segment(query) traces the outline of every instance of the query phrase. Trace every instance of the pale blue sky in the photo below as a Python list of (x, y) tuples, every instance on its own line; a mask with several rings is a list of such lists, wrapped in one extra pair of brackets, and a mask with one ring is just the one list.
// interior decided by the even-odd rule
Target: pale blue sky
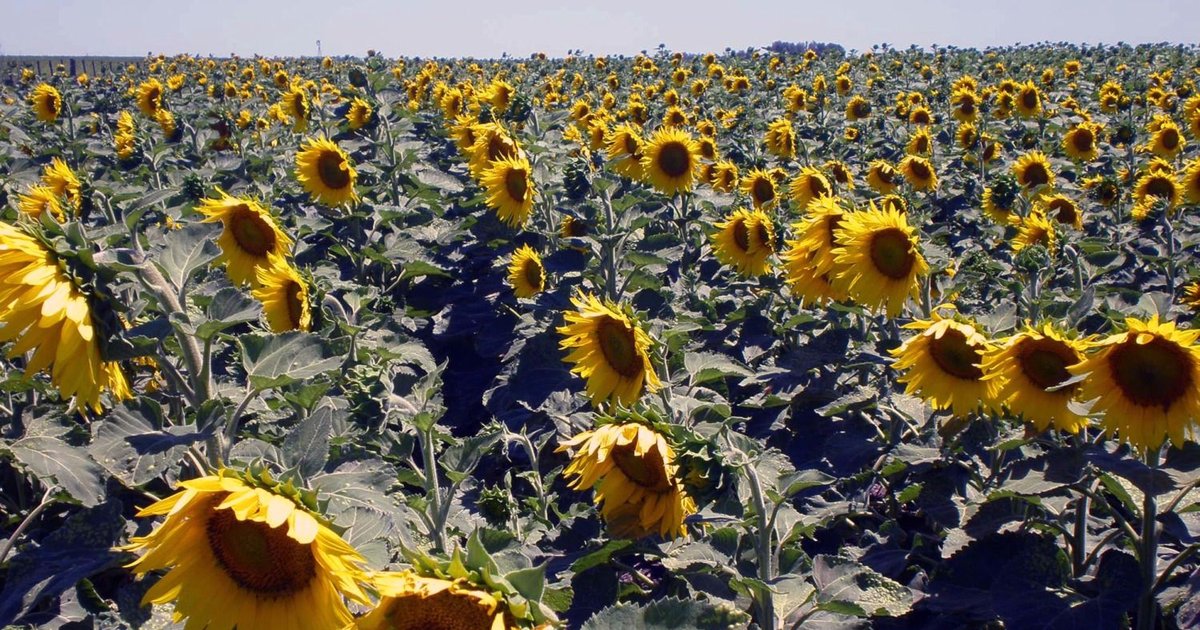
[(160, 53), (314, 55), (318, 38), (325, 54), (362, 54), (371, 47), (389, 56), (499, 56), (503, 51), (520, 57), (539, 50), (558, 57), (574, 47), (595, 54), (631, 53), (665, 44), (673, 51), (701, 52), (766, 45), (774, 41), (827, 41), (862, 50), (884, 41), (896, 47), (937, 43), (971, 47), (1041, 41), (1102, 42), (1195, 42), (1200, 36), (1200, 0), (1018, 0), (978, 2), (941, 0), (695, 1), (613, 0), (591, 3), (545, 0), (469, 0), (426, 2), (371, 0), (291, 0), (283, 3), (252, 0), (177, 1), (173, 0), (0, 0), (0, 54), (141, 55), (149, 51)]

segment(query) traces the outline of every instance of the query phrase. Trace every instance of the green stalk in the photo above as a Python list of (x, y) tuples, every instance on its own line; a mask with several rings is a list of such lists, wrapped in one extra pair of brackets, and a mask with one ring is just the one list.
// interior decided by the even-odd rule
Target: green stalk
[[(1155, 589), (1157, 573), (1157, 560), (1158, 532), (1156, 520), (1158, 514), (1154, 483), (1144, 491), (1139, 547), (1139, 563), (1141, 571), (1142, 589), (1139, 599), (1136, 623), (1136, 630), (1154, 630), (1157, 618), (1157, 607), (1155, 599)], [(1160, 451), (1158, 447), (1147, 449), (1145, 464), (1154, 472), (1158, 470)]]

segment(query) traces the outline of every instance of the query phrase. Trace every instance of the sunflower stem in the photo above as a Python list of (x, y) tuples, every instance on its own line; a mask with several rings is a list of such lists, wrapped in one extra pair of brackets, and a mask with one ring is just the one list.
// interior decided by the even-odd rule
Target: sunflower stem
[(443, 533), (445, 519), (441, 505), (440, 486), (438, 478), (435, 457), (435, 448), (432, 428), (428, 430), (421, 430), (420, 433), (426, 490), (430, 498), (431, 512), (434, 516), (429, 533), (437, 550), (442, 552), (445, 548), (444, 531)]
[(31, 510), (29, 514), (24, 518), (13, 533), (0, 550), (0, 564), (1, 566), (15, 544), (37, 517), (56, 500), (52, 495), (58, 488), (53, 485), (47, 488), (39, 504)]
[[(1157, 608), (1155, 599), (1157, 571), (1157, 549), (1158, 541), (1156, 489), (1152, 481), (1151, 487), (1144, 489), (1140, 537), (1139, 562), (1141, 570), (1142, 588), (1139, 600), (1136, 622), (1136, 630), (1153, 630), (1156, 624)], [(1154, 473), (1158, 470), (1160, 451), (1158, 447), (1147, 448), (1145, 463)]]
[(228, 459), (234, 444), (241, 418), (252, 400), (257, 397), (259, 391), (251, 385), (247, 383), (246, 394), (232, 413), (227, 419), (222, 438), (220, 448), (210, 450), (208, 454), (211, 464), (216, 468), (222, 467), (222, 463)]
[(1167, 290), (1173, 303), (1176, 296), (1176, 250), (1172, 224), (1170, 218), (1170, 208), (1165, 208), (1162, 214), (1163, 237), (1165, 242), (1166, 251), (1166, 255)]
[(766, 507), (760, 478), (750, 461), (746, 461), (743, 466), (746, 473), (752, 500), (754, 504), (757, 529), (755, 546), (757, 559), (757, 571), (759, 580), (767, 584), (769, 588), (764, 591), (764, 597), (760, 604), (762, 615), (759, 626), (772, 630), (778, 627), (773, 597), (768, 585), (774, 578), (774, 570), (773, 551), (771, 543), (772, 535), (772, 523)]

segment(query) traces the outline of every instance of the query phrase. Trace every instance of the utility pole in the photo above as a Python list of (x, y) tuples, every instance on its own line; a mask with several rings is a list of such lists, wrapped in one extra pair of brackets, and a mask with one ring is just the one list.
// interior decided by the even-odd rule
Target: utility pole
[(320, 57), (319, 58), (323, 56), (321, 50), (321, 42), (318, 38), (318, 40), (316, 40), (317, 50), (317, 57)]

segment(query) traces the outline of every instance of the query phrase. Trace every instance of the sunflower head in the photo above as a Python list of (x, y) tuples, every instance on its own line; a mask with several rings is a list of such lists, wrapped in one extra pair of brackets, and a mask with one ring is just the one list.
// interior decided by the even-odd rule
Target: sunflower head
[(138, 86), (136, 94), (138, 107), (147, 118), (153, 119), (162, 105), (162, 100), (164, 91), (164, 87), (157, 78), (150, 78)]
[(786, 118), (778, 118), (770, 123), (764, 137), (764, 143), (769, 153), (783, 159), (791, 159), (795, 157), (797, 148), (796, 134), (791, 121)]
[(1080, 386), (1079, 399), (1092, 402), (1091, 411), (1100, 414), (1105, 431), (1119, 434), (1119, 439), (1140, 448), (1156, 449), (1168, 438), (1176, 447), (1195, 434), (1197, 420), (1200, 416), (1200, 350), (1195, 342), (1200, 332), (1179, 330), (1173, 322), (1160, 321), (1157, 315), (1146, 322), (1132, 317), (1125, 320), (1127, 331), (1110, 335), (1096, 343), (1093, 351), (1081, 362), (1067, 368), (1072, 375), (1086, 375)]
[(910, 186), (917, 190), (930, 191), (937, 189), (938, 179), (933, 166), (929, 160), (918, 155), (907, 155), (899, 164), (899, 169)]
[(775, 231), (770, 216), (760, 209), (751, 210), (737, 209), (724, 220), (716, 224), (717, 231), (712, 236), (713, 252), (722, 263), (732, 266), (742, 275), (755, 276), (767, 274), (770, 268), (769, 258), (775, 251)]
[(284, 258), (271, 253), (267, 264), (256, 268), (256, 287), (252, 294), (262, 303), (265, 316), (272, 332), (279, 333), (291, 331), (309, 331), (312, 324), (312, 317), (309, 293), (309, 284), (293, 266)]
[(333, 630), (344, 628), (352, 622), (346, 599), (366, 605), (369, 601), (361, 587), (363, 558), (313, 512), (315, 503), (290, 486), (275, 482), (267, 473), (252, 474), (221, 470), (218, 474), (180, 482), (178, 492), (139, 511), (138, 517), (165, 516), (165, 522), (145, 536), (133, 537), (124, 551), (144, 552), (129, 566), (139, 575), (164, 569), (168, 572), (145, 593), (143, 604), (174, 603), (174, 619), (203, 627), (262, 629), (298, 626)]
[(213, 199), (202, 199), (197, 209), (205, 217), (204, 222), (221, 222), (224, 228), (217, 242), (223, 253), (218, 260), (224, 262), (231, 281), (236, 284), (253, 284), (257, 282), (257, 269), (271, 266), (271, 256), (285, 257), (290, 251), (293, 241), (279, 226), (275, 218), (254, 200), (233, 197), (218, 189), (220, 197)]
[(331, 207), (335, 207), (356, 203), (359, 199), (355, 189), (357, 172), (351, 163), (349, 156), (334, 142), (323, 137), (315, 137), (305, 141), (296, 155), (296, 176), (301, 185), (311, 196), (314, 201)]
[(655, 535), (670, 539), (684, 535), (684, 519), (698, 509), (695, 502), (687, 493), (679, 479), (675, 451), (659, 431), (638, 422), (613, 422), (563, 441), (558, 449), (576, 452), (563, 475), (572, 479), (570, 486), (576, 490), (595, 489), (595, 500), (610, 533), (620, 538), (638, 538)]
[(834, 251), (833, 285), (867, 308), (884, 310), (890, 318), (900, 313), (909, 296), (918, 290), (918, 279), (929, 273), (929, 267), (919, 250), (915, 229), (908, 224), (906, 216), (891, 205), (879, 210), (872, 202), (868, 210), (850, 213), (845, 216), (835, 231), (835, 238), (838, 244)]
[(68, 204), (76, 210), (81, 208), (83, 200), (82, 192), (83, 188), (81, 181), (71, 168), (60, 158), (55, 157), (49, 165), (46, 165), (43, 169), (41, 177), (43, 184), (51, 189), (57, 196), (66, 200)]
[(525, 224), (531, 214), (536, 191), (532, 177), (532, 169), (526, 158), (508, 157), (493, 161), (481, 178), (481, 183), (488, 195), (487, 204), (494, 209), (501, 220), (511, 227), (517, 228)]
[(53, 122), (57, 120), (62, 108), (62, 98), (57, 89), (45, 82), (35, 87), (29, 96), (29, 101), (37, 118), (44, 122)]
[(1041, 245), (1051, 252), (1056, 252), (1058, 237), (1054, 224), (1048, 220), (1042, 208), (1040, 206), (1028, 215), (1017, 220), (1018, 231), (1011, 244), (1014, 254), (1036, 245)]
[(1053, 188), (1055, 176), (1047, 157), (1041, 151), (1033, 151), (1021, 156), (1014, 165), (1012, 173), (1018, 183), (1028, 193), (1038, 192), (1046, 188)]
[(348, 125), (351, 130), (356, 130), (364, 127), (371, 121), (373, 114), (373, 110), (370, 104), (360, 97), (355, 97), (346, 111), (346, 120)]
[(877, 192), (882, 195), (893, 193), (898, 187), (899, 174), (893, 166), (887, 162), (882, 160), (876, 160), (870, 164), (866, 180), (869, 186)]
[(688, 132), (676, 127), (664, 127), (655, 132), (647, 143), (642, 160), (643, 171), (650, 184), (663, 194), (672, 195), (679, 192), (685, 192), (692, 189), (699, 165), (700, 149), (698, 144)]
[(662, 386), (649, 355), (653, 340), (631, 315), (611, 302), (603, 302), (591, 294), (580, 294), (571, 298), (577, 310), (565, 312), (566, 324), (556, 329), (563, 338), (558, 345), (569, 353), (564, 360), (574, 365), (571, 371), (586, 380), (586, 390), (594, 406), (599, 406), (611, 401), (623, 405), (631, 405), (645, 393), (654, 393)]
[(752, 205), (755, 209), (768, 209), (776, 205), (778, 198), (777, 187), (774, 179), (769, 172), (759, 169), (754, 169), (744, 178), (741, 185), (742, 192), (750, 198)]
[(906, 384), (905, 394), (916, 395), (930, 402), (935, 409), (950, 409), (955, 417), (963, 417), (995, 399), (996, 383), (987, 379), (981, 366), (985, 354), (991, 349), (992, 343), (969, 322), (944, 317), (935, 310), (932, 320), (918, 320), (903, 327), (916, 332), (890, 353), (894, 358), (892, 367), (901, 373), (897, 380)]
[(370, 581), (380, 596), (380, 601), (368, 614), (356, 620), (352, 627), (358, 630), (419, 630), (435, 628), (449, 630), (505, 630), (518, 627), (507, 622), (502, 600), (488, 591), (476, 587), (463, 578), (450, 580), (433, 577), (423, 577), (412, 571), (372, 574)]
[(789, 187), (790, 198), (798, 209), (805, 210), (813, 201), (822, 197), (831, 196), (833, 192), (832, 186), (823, 173), (812, 167), (803, 167), (800, 172), (792, 181)]
[(1044, 431), (1051, 427), (1070, 433), (1076, 433), (1087, 424), (1087, 419), (1071, 409), (1071, 403), (1077, 398), (1079, 382), (1063, 385), (1073, 378), (1067, 368), (1082, 361), (1087, 345), (1087, 341), (1072, 339), (1047, 323), (1040, 329), (1030, 327), (996, 344), (986, 354), (981, 365), (985, 375), (985, 380), (994, 381), (993, 404), (998, 408), (1002, 406), (1030, 421), (1038, 431)]
[(508, 267), (508, 281), (516, 296), (520, 298), (530, 298), (543, 291), (546, 285), (546, 273), (540, 257), (537, 252), (527, 245), (522, 245), (513, 255)]

